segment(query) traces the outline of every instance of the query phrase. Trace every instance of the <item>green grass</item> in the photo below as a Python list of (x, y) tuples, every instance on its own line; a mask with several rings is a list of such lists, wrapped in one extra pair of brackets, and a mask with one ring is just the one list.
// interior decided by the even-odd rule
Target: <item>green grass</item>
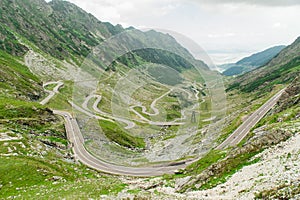
[(44, 87), (46, 90), (53, 91), (53, 89), (58, 85), (56, 84), (51, 84), (47, 85)]
[(171, 68), (160, 65), (152, 65), (154, 66), (149, 66), (149, 68), (147, 70), (150, 75), (158, 82), (164, 84), (174, 86), (178, 84), (181, 84), (183, 80), (179, 73), (175, 70)]
[[(149, 115), (146, 114), (142, 112), (142, 107), (134, 107), (133, 109), (143, 116), (144, 117), (149, 120), (151, 120)], [(133, 115), (137, 115), (136, 114), (132, 112)], [(137, 117), (139, 118), (138, 115)]]
[(170, 108), (167, 113), (167, 119), (168, 123), (170, 121), (172, 121), (181, 117), (181, 113), (174, 109), (171, 110)]
[[(175, 104), (169, 105), (165, 103), (160, 103), (164, 105), (160, 105), (166, 108), (163, 108), (167, 111), (166, 116), (166, 121), (172, 121), (181, 117), (181, 113), (178, 107), (179, 106)], [(144, 117), (149, 120), (151, 120), (150, 116), (142, 112), (142, 108), (140, 107), (134, 107), (134, 110), (141, 114)], [(133, 113), (131, 114), (135, 115), (137, 114)]]
[(232, 121), (231, 121), (229, 125), (225, 127), (222, 131), (223, 134), (221, 135), (220, 136), (217, 140), (220, 144), (222, 142), (231, 134), (242, 124), (242, 118), (243, 114), (242, 114), (236, 118)]
[(153, 111), (150, 108), (151, 103), (157, 98), (161, 97), (164, 94), (169, 91), (169, 89), (165, 87), (158, 85), (157, 85), (154, 83), (148, 83), (150, 84), (146, 84), (134, 91), (132, 98), (133, 98), (141, 102), (147, 109), (147, 110), (151, 110), (149, 112)]
[(168, 121), (172, 121), (176, 119), (181, 118), (181, 108), (179, 103), (177, 99), (168, 95), (164, 97), (157, 103), (157, 107), (162, 107), (166, 112), (166, 120)]
[[(237, 117), (234, 117), (228, 125), (222, 130), (222, 134), (220, 136), (217, 140), (220, 144), (223, 141), (232, 133), (243, 123), (242, 118), (246, 116), (246, 115), (250, 115), (259, 108), (278, 92), (281, 88), (282, 90), (282, 85), (277, 85), (274, 90), (268, 93), (263, 96), (255, 94), (250, 93), (248, 94), (235, 92), (230, 94), (229, 95), (228, 101), (233, 104), (235, 104), (235, 107), (231, 109), (229, 114), (227, 115), (234, 113), (235, 111)], [(264, 118), (258, 123), (261, 124), (261, 122), (265, 120), (265, 118)], [(240, 111), (244, 109), (245, 113)], [(248, 136), (244, 141), (245, 143), (245, 140), (250, 138)]]
[[(192, 175), (196, 176), (215, 163), (218, 163), (218, 168), (217, 166), (210, 170), (211, 175), (208, 179), (204, 180), (200, 180), (200, 187), (196, 188), (196, 183), (193, 185), (186, 185), (185, 187), (181, 188), (180, 192), (184, 192), (189, 188), (195, 189), (199, 189), (203, 190), (212, 188), (219, 184), (226, 182), (226, 180), (240, 169), (245, 166), (253, 164), (259, 161), (259, 159), (255, 159), (251, 160), (252, 157), (262, 151), (258, 150), (254, 150), (250, 152), (238, 154), (234, 156), (227, 157), (224, 159), (227, 153), (215, 150), (213, 150), (207, 154), (207, 155), (196, 162), (187, 167), (186, 175)], [(199, 179), (198, 182), (199, 184)]]
[(103, 131), (107, 138), (108, 138), (112, 141), (117, 143), (122, 146), (130, 148), (145, 148), (145, 143), (143, 139), (141, 138), (135, 137), (131, 135), (122, 129), (115, 123), (109, 121), (99, 120), (99, 123)]
[[(6, 196), (12, 195), (16, 192), (14, 188), (28, 187), (36, 185), (39, 185), (43, 183), (47, 183), (46, 179), (50, 179), (54, 176), (60, 176), (70, 180), (75, 178), (73, 178), (62, 171), (57, 170), (52, 166), (50, 166), (42, 161), (20, 157), (7, 157), (9, 158), (0, 157), (0, 172), (1, 176), (0, 178), (2, 187), (1, 189), (1, 193)], [(43, 173), (39, 172), (43, 170)]]
[[(42, 199), (56, 198), (79, 199), (89, 197), (98, 198), (104, 194), (116, 194), (127, 186), (117, 179), (113, 177), (101, 175), (91, 170), (89, 170), (83, 166), (74, 166), (73, 164), (69, 164), (62, 162), (55, 162), (51, 164), (47, 161), (32, 158), (20, 157), (0, 157), (0, 185), (2, 185), (0, 191), (0, 198), (6, 199), (11, 196), (22, 196), (22, 198), (29, 199), (35, 198)], [(53, 176), (57, 176), (62, 177), (63, 181), (58, 181), (54, 184)], [(76, 172), (74, 169), (76, 167)]]
[[(1, 49), (9, 53), (10, 54), (20, 55), (24, 55), (26, 53), (27, 49), (27, 48), (20, 44), (14, 34), (9, 31), (6, 26), (2, 23), (1, 22), (0, 29), (0, 34), (5, 37), (0, 40), (0, 49)], [(3, 14), (0, 11), (1, 15)]]
[(127, 193), (132, 194), (139, 194), (141, 191), (141, 189), (133, 189), (131, 190), (127, 190)]
[(249, 83), (243, 86), (240, 85), (240, 83), (236, 82), (230, 85), (227, 90), (228, 91), (235, 89), (240, 89), (242, 92), (249, 93), (257, 90), (257, 88), (260, 88), (259, 92), (257, 93), (262, 94), (271, 91), (274, 86), (275, 85), (288, 83), (292, 81), (296, 78), (298, 73), (300, 69), (300, 57), (296, 57), (286, 64), (283, 65), (270, 72), (266, 75), (262, 77), (260, 77)]
[[(0, 199), (6, 199), (19, 196), (23, 199), (59, 199), (63, 198), (70, 199), (80, 199), (88, 197), (97, 199), (106, 194), (113, 195), (123, 190), (126, 185), (116, 178), (111, 176), (106, 176), (97, 172), (90, 170), (85, 166), (66, 162), (63, 156), (70, 152), (66, 149), (53, 148), (49, 148), (49, 143), (60, 143), (66, 146), (67, 142), (65, 135), (63, 121), (56, 118), (43, 106), (37, 103), (28, 102), (6, 98), (0, 100), (0, 132), (8, 132), (10, 136), (21, 136), (21, 139), (9, 141), (0, 142)], [(16, 152), (17, 156), (1, 156), (1, 154), (11, 154)], [(62, 177), (62, 180), (54, 181), (53, 176)], [(13, 150), (10, 153), (9, 149)]]
[[(67, 144), (65, 137), (63, 122), (57, 119), (42, 106), (36, 103), (19, 101), (19, 100), (6, 99), (0, 103), (0, 115), (2, 119), (0, 121), (0, 128), (1, 132), (9, 132), (9, 136), (21, 136), (21, 139), (10, 141), (0, 142), (0, 154), (9, 154), (16, 153), (17, 156), (0, 157), (0, 199), (6, 199), (10, 197), (20, 196), (24, 199), (56, 199), (61, 198), (74, 199), (79, 199), (88, 197), (99, 199), (101, 194), (116, 194), (126, 186), (116, 178), (108, 176), (104, 176), (81, 165), (69, 163), (64, 161), (63, 155), (70, 153), (68, 149), (49, 148), (49, 143), (60, 143), (66, 146)], [(53, 180), (53, 176), (57, 176), (62, 177), (63, 181), (57, 181)], [(37, 149), (38, 145), (42, 149)], [(12, 148), (12, 153), (8, 150)], [(45, 147), (47, 143), (48, 148)], [(42, 157), (40, 155), (44, 152)]]
[(219, 160), (225, 157), (226, 153), (218, 150), (212, 150), (209, 152), (203, 157), (197, 161), (188, 166), (187, 166), (186, 170), (187, 174), (191, 175), (195, 175), (199, 174), (208, 167), (214, 163), (215, 163)]
[(9, 98), (7, 97), (22, 99), (28, 98), (35, 100), (39, 99), (39, 93), (42, 94), (42, 89), (39, 78), (32, 74), (27, 67), (21, 64), (17, 61), (18, 57), (14, 57), (0, 50), (0, 69), (1, 73), (0, 80), (0, 97)]
[(268, 115), (261, 120), (254, 128), (257, 128), (262, 126), (265, 125), (277, 124), (279, 122), (288, 122), (292, 121), (300, 111), (300, 107), (297, 105), (296, 105), (282, 112), (270, 115)]
[(14, 57), (4, 52), (0, 51), (0, 65), (3, 66), (9, 66), (9, 70), (10, 69), (14, 71), (19, 74), (21, 74), (24, 78), (33, 80), (34, 81), (38, 82), (39, 80), (37, 76), (33, 75), (27, 67), (23, 65), (18, 62), (17, 63), (16, 57)]
[(194, 68), (186, 70), (185, 70), (182, 72), (183, 76), (192, 81), (195, 81), (199, 83), (205, 83), (205, 81), (200, 73), (201, 72), (199, 72)]
[(14, 99), (4, 98), (0, 98), (0, 123), (4, 129), (10, 130), (16, 133), (20, 133), (25, 134), (30, 132), (36, 136), (44, 136), (50, 137), (49, 140), (56, 141), (66, 145), (65, 135), (65, 131), (63, 121), (56, 118), (50, 110), (44, 106), (40, 105), (39, 103), (23, 101)]
[[(201, 121), (207, 119), (211, 117), (211, 108), (212, 106), (211, 99), (210, 97), (206, 97), (204, 102), (200, 103), (200, 119)], [(203, 123), (202, 121), (201, 123)]]
[(49, 102), (47, 105), (49, 107), (53, 109), (64, 110), (72, 110), (72, 108), (70, 104), (69, 105), (68, 100), (71, 100), (72, 102), (73, 86), (73, 82), (71, 81), (64, 81), (64, 85), (59, 89), (59, 93), (54, 96)]
[(214, 176), (209, 178), (209, 179), (205, 184), (201, 185), (200, 189), (209, 189), (216, 186), (217, 185), (226, 182), (226, 181), (228, 178), (229, 177), (235, 173), (240, 169), (245, 166), (247, 166), (256, 163), (260, 160), (259, 158), (252, 160), (250, 160), (251, 158), (259, 152), (249, 152), (251, 153), (240, 154), (237, 156), (232, 158), (228, 158), (226, 163), (219, 173), (215, 174)]
[(40, 113), (42, 114), (45, 110), (45, 107), (40, 105), (40, 104), (32, 102), (29, 102), (12, 99), (6, 98), (1, 98), (0, 96), (0, 119), (5, 119), (24, 118), (36, 118), (37, 113), (41, 112)]
[[(187, 176), (195, 176), (199, 174), (210, 166), (215, 163), (221, 159), (225, 157), (226, 153), (218, 150), (212, 150), (195, 162), (186, 167), (182, 172), (183, 173), (175, 174), (165, 174), (163, 177), (164, 179), (168, 181), (172, 181), (176, 178), (179, 178)], [(188, 188), (183, 188), (182, 191), (186, 190)]]
[(68, 141), (65, 139), (53, 136), (48, 136), (46, 137), (42, 136), (44, 137), (38, 137), (39, 139), (49, 141), (51, 143), (60, 143), (64, 145), (65, 146), (69, 145), (68, 144)]

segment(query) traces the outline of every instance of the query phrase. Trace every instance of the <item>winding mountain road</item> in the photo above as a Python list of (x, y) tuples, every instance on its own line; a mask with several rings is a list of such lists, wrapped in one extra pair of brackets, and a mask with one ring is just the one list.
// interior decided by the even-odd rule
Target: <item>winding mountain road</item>
[[(92, 108), (93, 106), (94, 111), (105, 117), (127, 124), (127, 126), (123, 128), (128, 129), (134, 128), (136, 124), (133, 122), (129, 120), (122, 118), (114, 116), (113, 116), (110, 114), (102, 111), (98, 108), (98, 104), (101, 102), (102, 96), (91, 93), (85, 100), (82, 105), (82, 108), (86, 110), (86, 111), (90, 111), (93, 112), (88, 107), (88, 103), (91, 99), (96, 98), (95, 103), (94, 101)], [(93, 115), (96, 119), (97, 117), (97, 115), (96, 115), (89, 113), (89, 115)], [(75, 109), (79, 110), (78, 108)]]
[(142, 177), (157, 176), (165, 174), (170, 174), (175, 172), (173, 171), (183, 168), (187, 166), (186, 162), (181, 162), (177, 164), (175, 163), (164, 166), (140, 167), (129, 167), (114, 165), (98, 159), (93, 156), (85, 149), (84, 144), (84, 140), (81, 133), (80, 129), (76, 120), (69, 112), (64, 111), (54, 110), (53, 113), (61, 116), (65, 118), (65, 126), (67, 134), (68, 140), (71, 142), (73, 151), (75, 158), (84, 164), (94, 169), (102, 171), (107, 173), (119, 175), (133, 176)]
[[(54, 82), (54, 81), (52, 82), (48, 82), (44, 84), (43, 85), (43, 89), (44, 87), (45, 91), (49, 93), (49, 95), (39, 103), (42, 105), (44, 105), (48, 103), (53, 96), (59, 92), (59, 90), (58, 92), (59, 88), (63, 86), (65, 84), (61, 81)], [(48, 84), (49, 85), (51, 84), (58, 84), (54, 87), (53, 91), (47, 90), (45, 88)]]
[[(175, 88), (171, 88), (169, 91), (163, 94), (159, 97), (154, 100), (151, 104), (150, 107), (154, 112), (155, 113), (151, 113), (147, 112), (147, 108), (145, 106), (141, 105), (135, 105), (130, 107), (130, 110), (138, 116), (139, 116), (140, 119), (152, 125), (163, 126), (169, 126), (173, 125), (174, 126), (183, 125), (186, 123), (182, 122), (178, 122), (176, 121), (181, 121), (185, 119), (186, 119), (185, 110), (181, 112), (182, 117), (169, 122), (161, 122), (155, 121), (155, 122), (148, 119), (133, 108), (138, 107), (142, 108), (142, 113), (149, 116), (155, 116), (159, 114), (159, 111), (155, 106), (157, 102), (158, 101), (173, 91)], [(193, 95), (185, 90), (184, 90), (180, 88), (176, 88), (177, 89), (187, 93), (188, 94), (188, 98), (193, 100)], [(195, 94), (195, 98), (198, 102), (199, 98), (198, 96), (199, 92), (200, 91), (196, 90), (194, 96)], [(192, 109), (192, 110), (199, 106), (199, 103), (196, 103)]]
[[(159, 176), (165, 174), (173, 174), (176, 170), (184, 168), (191, 163), (196, 160), (193, 160), (167, 164), (158, 166), (140, 167), (130, 167), (115, 165), (101, 160), (97, 158), (92, 155), (85, 149), (84, 144), (84, 139), (81, 132), (78, 124), (75, 118), (70, 113), (66, 111), (54, 110), (53, 113), (59, 115), (63, 117), (65, 121), (65, 128), (67, 133), (67, 137), (71, 144), (75, 158), (84, 164), (94, 169), (108, 173), (112, 174), (121, 175), (143, 177), (155, 176)], [(275, 95), (256, 111), (232, 134), (222, 143), (216, 149), (222, 149), (230, 145), (236, 145), (245, 137), (252, 127), (254, 127), (264, 116), (276, 103), (285, 89), (283, 89)], [(59, 88), (63, 83), (59, 82), (54, 82), (58, 84), (49, 95), (47, 98), (47, 102), (57, 93)], [(98, 99), (97, 105), (101, 99)], [(41, 102), (45, 102), (44, 100)]]
[[(84, 144), (84, 139), (81, 132), (78, 124), (75, 118), (67, 111), (53, 110), (53, 114), (59, 115), (63, 117), (65, 121), (65, 127), (68, 139), (72, 145), (72, 148), (75, 158), (84, 164), (94, 169), (104, 172), (112, 174), (121, 175), (142, 177), (159, 176), (165, 174), (172, 174), (176, 170), (186, 167), (188, 164), (188, 162), (175, 162), (164, 165), (157, 166), (143, 167), (130, 167), (120, 166), (108, 163), (97, 158), (92, 155), (85, 149)], [(51, 98), (57, 93), (59, 89), (63, 84), (63, 82), (60, 81), (56, 82), (49, 82), (44, 84), (44, 86), (52, 84), (58, 84), (52, 91), (45, 90), (50, 93), (46, 98), (41, 101), (40, 104), (44, 103), (48, 103)], [(68, 102), (73, 106), (91, 117), (95, 117), (98, 119), (105, 119), (101, 117), (93, 115), (71, 102)], [(104, 120), (109, 120), (108, 118)]]
[(170, 89), (169, 91), (163, 94), (157, 98), (153, 100), (153, 101), (150, 106), (150, 107), (154, 112), (155, 113), (151, 113), (147, 112), (147, 108), (145, 106), (141, 105), (135, 105), (130, 107), (130, 110), (136, 114), (138, 116), (144, 121), (148, 122), (150, 125), (151, 121), (150, 120), (146, 118), (133, 108), (138, 107), (142, 108), (142, 113), (146, 114), (144, 115), (152, 116), (156, 116), (160, 113), (158, 109), (155, 106), (157, 102), (158, 101), (164, 97), (165, 96), (169, 94), (173, 89)]
[(216, 149), (220, 150), (225, 148), (229, 146), (234, 146), (240, 143), (246, 136), (255, 125), (264, 117), (271, 108), (275, 106), (283, 92), (284, 92), (286, 88), (284, 88), (277, 93), (258, 109), (241, 124), (227, 139), (218, 146), (217, 145)]

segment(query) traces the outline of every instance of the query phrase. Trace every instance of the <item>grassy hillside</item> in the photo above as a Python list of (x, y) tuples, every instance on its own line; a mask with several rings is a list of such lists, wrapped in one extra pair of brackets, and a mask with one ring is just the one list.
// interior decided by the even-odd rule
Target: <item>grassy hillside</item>
[[(173, 178), (190, 176), (189, 180), (178, 189), (178, 191), (183, 192), (191, 190), (203, 190), (214, 187), (227, 181), (232, 175), (245, 166), (254, 164), (260, 161), (260, 158), (255, 158), (254, 156), (266, 149), (290, 138), (299, 133), (299, 129), (294, 126), (299, 123), (300, 109), (299, 105), (300, 101), (299, 92), (300, 94), (300, 78), (298, 77), (292, 81), (284, 93), (275, 107), (253, 128), (245, 139), (236, 147), (230, 147), (223, 151), (212, 150), (201, 159), (187, 167), (186, 170), (179, 172), (183, 174), (173, 176)], [(230, 123), (231, 127), (236, 121), (236, 116), (241, 114), (245, 116), (249, 113), (249, 109), (254, 106), (257, 101), (250, 101), (245, 103), (241, 110), (239, 104), (232, 105), (236, 108), (231, 110), (235, 116), (233, 117), (228, 116), (229, 119), (233, 119)], [(289, 198), (295, 197), (300, 192), (292, 186), (285, 185), (285, 188), (295, 192), (289, 193)], [(233, 99), (237, 99), (246, 98), (242, 96), (243, 92), (242, 93), (234, 94)], [(261, 194), (263, 198), (268, 198), (269, 193), (266, 192)], [(269, 191), (272, 195), (276, 196), (276, 191)], [(253, 99), (253, 94), (248, 95)], [(233, 102), (231, 98), (229, 100), (232, 104)], [(171, 178), (168, 176), (167, 180)], [(300, 70), (298, 67), (298, 73)]]
[(0, 78), (0, 98), (11, 98), (24, 99), (36, 101), (45, 94), (42, 88), (42, 84), (38, 77), (32, 74), (26, 66), (20, 64), (19, 58), (14, 57), (0, 50), (0, 69), (1, 73)]
[[(75, 161), (70, 150), (66, 136), (63, 119), (59, 118), (53, 114), (51, 110), (35, 101), (39, 101), (44, 94), (39, 78), (31, 73), (26, 66), (20, 64), (19, 58), (7, 54), (1, 51), (0, 62), (0, 151), (0, 199), (10, 199), (14, 198), (31, 199), (47, 199), (72, 198), (79, 199), (88, 197), (99, 199), (101, 195), (110, 194), (115, 194), (122, 190), (125, 186), (120, 180), (112, 176), (107, 176), (95, 171), (91, 170)], [(80, 194), (77, 193), (80, 188)]]

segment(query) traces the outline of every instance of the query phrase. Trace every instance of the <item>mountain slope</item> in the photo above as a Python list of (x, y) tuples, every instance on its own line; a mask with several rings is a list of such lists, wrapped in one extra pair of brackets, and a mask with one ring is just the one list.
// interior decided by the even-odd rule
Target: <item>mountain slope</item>
[(41, 82), (38, 77), (30, 72), (27, 67), (23, 65), (14, 57), (0, 50), (0, 73), (1, 71), (0, 80), (0, 98), (15, 98), (15, 99), (36, 101), (44, 95), (44, 94)]
[(254, 54), (248, 57), (244, 58), (236, 63), (236, 64), (241, 65), (260, 66), (262, 66), (266, 64), (277, 55), (280, 51), (286, 47), (287, 46), (282, 45), (281, 46), (277, 46), (269, 48), (261, 52), (257, 53)]
[[(270, 61), (267, 65), (233, 79), (233, 83), (229, 84), (227, 91), (229, 105), (228, 106), (228, 126), (223, 130), (231, 133), (251, 114), (269, 98), (282, 88), (286, 87), (285, 91), (282, 95), (277, 103), (237, 146), (231, 147), (223, 151), (213, 150), (201, 159), (186, 168), (186, 170), (182, 173), (188, 176), (178, 180), (177, 191), (184, 192), (194, 197), (200, 197), (206, 194), (208, 199), (249, 199), (256, 198), (260, 199), (287, 198), (295, 198), (299, 197), (299, 187), (294, 185), (292, 181), (299, 182), (293, 178), (297, 173), (299, 166), (294, 164), (294, 160), (289, 158), (299, 157), (299, 148), (294, 145), (290, 145), (292, 141), (299, 141), (300, 107), (300, 64), (299, 60), (300, 50), (300, 42), (299, 37), (295, 42), (287, 47), (277, 56)], [(271, 158), (267, 158), (261, 155), (269, 153), (288, 155), (284, 162), (281, 157)], [(260, 171), (248, 171), (248, 169), (256, 169), (259, 165)], [(282, 168), (282, 163), (286, 166), (294, 166), (290, 168)], [(277, 170), (267, 170), (271, 166), (276, 169)], [(282, 173), (278, 174), (278, 169), (282, 170)], [(284, 149), (285, 153), (280, 152), (280, 149)], [(285, 185), (286, 180), (291, 181)], [(220, 140), (225, 140), (221, 135)], [(218, 192), (221, 188), (223, 192)], [(286, 191), (291, 191), (287, 195)]]
[[(59, 0), (55, 0), (48, 3), (43, 0), (2, 0), (0, 3), (1, 10), (0, 14), (0, 18), (2, 34), (6, 32), (17, 33), (37, 46), (43, 51), (59, 59), (65, 59), (70, 58), (75, 55), (80, 56), (86, 56), (92, 48), (97, 45), (106, 38), (124, 30), (119, 26), (115, 27), (107, 23), (103, 23), (73, 4)], [(26, 52), (26, 48), (20, 48), (20, 52)]]
[(277, 56), (280, 51), (286, 47), (282, 45), (281, 46), (277, 46), (270, 48), (258, 53), (256, 53), (248, 57), (246, 57), (235, 63), (231, 64), (226, 64), (226, 66), (230, 65), (230, 68), (226, 69), (223, 73), (224, 75), (229, 76), (238, 75), (254, 69), (264, 65), (266, 64), (272, 59), (276, 56)]
[[(125, 31), (120, 25), (114, 26), (107, 22), (101, 22), (92, 15), (86, 12), (75, 5), (66, 1), (60, 0), (53, 0), (48, 3), (43, 0), (4, 0), (0, 2), (1, 11), (0, 9), (0, 38), (3, 38), (0, 44), (1, 49), (11, 54), (21, 56), (26, 54), (27, 64), (32, 62), (32, 65), (28, 65), (32, 71), (39, 75), (47, 76), (47, 74), (56, 79), (66, 79), (64, 73), (71, 74), (69, 79), (73, 79), (74, 71), (80, 66), (82, 61), (91, 53), (92, 49), (96, 47), (107, 38)], [(129, 52), (129, 55), (133, 53), (145, 62), (154, 62), (180, 68), (189, 68), (191, 65), (179, 57), (163, 51), (147, 49), (143, 49), (133, 52)], [(163, 44), (170, 46), (186, 55), (191, 56), (188, 52), (177, 43), (176, 40), (169, 35), (160, 33), (153, 31), (140, 32), (141, 38), (148, 38), (151, 42), (151, 38), (155, 38)], [(135, 57), (133, 55), (119, 59), (120, 63), (131, 65), (129, 57)], [(137, 41), (142, 44), (146, 42), (141, 40)], [(200, 63), (202, 66), (207, 67), (204, 63)], [(128, 30), (135, 30), (133, 27)], [(67, 64), (60, 61), (67, 61)], [(49, 80), (45, 76), (43, 79)], [(52, 60), (56, 60), (54, 64)], [(37, 69), (37, 64), (40, 69)]]
[[(185, 83), (188, 96), (186, 100), (191, 100), (195, 89), (202, 88), (203, 78), (197, 76), (197, 70), (192, 70), (193, 64), (198, 64), (204, 71), (209, 71), (208, 67), (201, 61), (195, 60), (189, 52), (177, 42), (172, 36), (152, 30), (145, 32), (130, 28), (133, 33), (131, 38), (127, 35), (120, 42), (120, 33), (124, 31), (122, 27), (100, 22), (94, 17), (73, 4), (59, 0), (55, 0), (48, 3), (42, 0), (2, 0), (0, 4), (2, 9), (0, 13), (1, 28), (1, 36), (5, 40), (0, 47), (3, 52), (3, 63), (8, 62), (13, 64), (1, 66), (4, 72), (0, 75), (4, 83), (0, 87), (4, 97), (9, 102), (17, 96), (21, 100), (20, 105), (27, 105), (28, 101), (35, 101), (33, 107), (45, 94), (42, 87), (42, 82), (61, 80), (67, 82), (62, 90), (67, 92), (62, 92), (50, 101), (51, 108), (71, 109), (67, 102), (77, 98), (72, 95), (72, 89), (75, 90), (74, 83), (84, 83), (86, 77), (101, 81), (109, 81), (107, 88), (114, 87), (120, 77), (133, 68), (137, 68), (141, 64), (148, 64), (155, 63), (167, 66), (176, 70), (193, 80)], [(89, 60), (89, 55), (94, 47), (99, 46), (100, 42), (116, 39), (118, 50), (125, 50), (114, 61), (111, 66), (107, 66), (96, 55), (95, 60)], [(168, 80), (163, 80), (160, 73), (152, 69), (150, 81), (158, 80), (173, 84), (178, 82), (172, 75), (168, 76)], [(100, 103), (107, 111), (111, 108), (104, 103), (109, 102), (110, 93), (102, 94), (104, 100)], [(81, 63), (87, 56), (88, 64), (95, 64), (95, 69), (86, 68)], [(170, 120), (180, 117), (180, 111), (167, 114)], [(135, 49), (131, 50), (126, 46), (128, 40), (132, 39)], [(19, 110), (15, 110), (15, 119), (22, 118), (22, 114)], [(107, 75), (108, 79), (99, 79), (98, 72)], [(173, 102), (178, 104), (176, 94), (171, 97)], [(116, 138), (120, 138), (121, 132), (116, 131)], [(152, 94), (154, 99), (157, 94), (152, 91), (146, 95)], [(198, 86), (191, 86), (195, 81), (199, 81)], [(79, 92), (80, 98), (84, 97), (84, 92), (90, 91)], [(181, 76), (174, 77), (181, 82)], [(115, 143), (110, 142), (113, 146), (119, 140), (113, 140)], [(102, 72), (100, 67), (107, 67)], [(80, 76), (84, 73), (91, 76)], [(169, 102), (162, 106), (168, 107)], [(79, 71), (83, 73), (76, 77)], [(83, 81), (77, 81), (79, 76)], [(109, 37), (116, 33), (116, 37)], [(60, 105), (68, 105), (64, 108)], [(105, 123), (111, 128), (111, 124)], [(29, 70), (24, 64), (30, 68)], [(149, 92), (143, 88), (145, 92)]]
[(228, 86), (228, 91), (235, 89), (239, 89), (244, 92), (248, 92), (259, 91), (260, 93), (267, 92), (271, 90), (275, 84), (281, 84), (288, 83), (294, 80), (299, 75), (300, 63), (300, 36), (290, 45), (284, 49), (274, 58), (267, 64), (255, 70), (238, 77)]

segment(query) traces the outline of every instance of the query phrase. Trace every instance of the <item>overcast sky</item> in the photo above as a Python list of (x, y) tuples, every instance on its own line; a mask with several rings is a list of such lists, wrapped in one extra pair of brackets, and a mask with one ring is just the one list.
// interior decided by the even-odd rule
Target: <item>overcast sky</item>
[(212, 58), (216, 64), (226, 62), (235, 61), (244, 56), (267, 48), (275, 45), (292, 43), (300, 34), (300, 0), (132, 0), (128, 1), (124, 0), (69, 0), (97, 17), (100, 21), (108, 21), (114, 24), (120, 24), (125, 27), (129, 26), (133, 26), (137, 28), (155, 28), (168, 29), (182, 34), (192, 39), (205, 49)]

